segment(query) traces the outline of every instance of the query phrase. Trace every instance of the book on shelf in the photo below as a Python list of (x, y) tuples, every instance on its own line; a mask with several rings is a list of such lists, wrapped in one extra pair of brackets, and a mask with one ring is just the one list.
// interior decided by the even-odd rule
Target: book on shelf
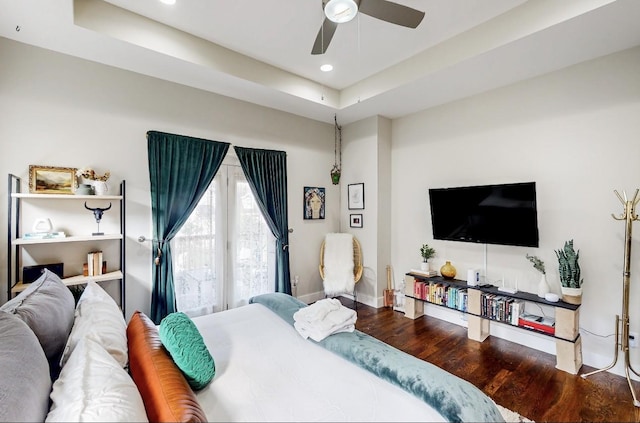
[(518, 325), (525, 328), (531, 329), (553, 335), (555, 334), (555, 319), (551, 317), (546, 317), (525, 313), (520, 316)]
[(544, 316), (541, 322), (540, 323), (544, 325), (551, 326), (555, 326), (555, 318), (553, 317)]
[(421, 276), (429, 277), (433, 277), (437, 276), (437, 271), (433, 270), (428, 270), (410, 269), (410, 273), (412, 273)]
[(57, 232), (39, 232), (25, 233), (22, 238), (25, 239), (48, 239), (61, 238), (65, 238), (66, 236), (65, 232), (61, 231)]
[(511, 312), (510, 316), (511, 318), (510, 323), (516, 327), (519, 323), (520, 316), (524, 313), (524, 301), (519, 299), (515, 299), (511, 305)]
[(103, 251), (95, 251), (87, 253), (87, 262), (83, 266), (83, 276), (98, 276), (106, 273), (106, 263), (103, 259)]
[(93, 253), (94, 255), (92, 263), (93, 263), (93, 273), (94, 275), (98, 275), (102, 274), (102, 261), (103, 263), (102, 256), (102, 251), (98, 251)]
[(536, 322), (541, 322), (543, 319), (543, 317), (541, 316), (529, 313), (522, 313), (520, 317), (522, 319), (527, 321)]
[[(88, 272), (88, 265), (87, 263), (83, 263), (83, 276), (90, 276)], [(106, 274), (107, 272), (106, 267), (107, 269), (107, 262), (105, 261), (102, 262), (102, 267), (101, 274)], [(90, 275), (93, 276), (95, 275)]]

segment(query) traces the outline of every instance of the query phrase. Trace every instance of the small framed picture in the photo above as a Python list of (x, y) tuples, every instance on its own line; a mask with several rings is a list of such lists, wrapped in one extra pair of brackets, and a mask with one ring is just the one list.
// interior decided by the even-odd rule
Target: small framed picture
[(355, 228), (362, 228), (363, 226), (363, 219), (362, 214), (350, 214), (350, 227)]
[(76, 172), (77, 168), (58, 167), (31, 165), (29, 167), (29, 188), (31, 193), (50, 194), (73, 194), (75, 190)]
[(364, 209), (364, 183), (359, 183), (355, 184), (348, 184), (348, 210), (355, 210)]
[(302, 217), (306, 220), (317, 219), (325, 219), (325, 187), (304, 187), (303, 206), (304, 213)]

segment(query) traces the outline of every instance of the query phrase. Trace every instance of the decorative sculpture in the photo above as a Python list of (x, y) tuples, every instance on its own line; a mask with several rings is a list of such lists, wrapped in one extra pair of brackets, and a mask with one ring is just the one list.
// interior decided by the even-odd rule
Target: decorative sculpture
[(100, 232), (99, 225), (100, 227), (100, 222), (103, 216), (103, 213), (108, 210), (112, 207), (112, 206), (111, 202), (107, 208), (92, 208), (88, 207), (86, 201), (84, 205), (87, 210), (88, 210), (92, 211), (94, 215), (96, 221), (98, 225), (98, 231), (91, 234), (94, 235), (104, 235), (104, 233)]

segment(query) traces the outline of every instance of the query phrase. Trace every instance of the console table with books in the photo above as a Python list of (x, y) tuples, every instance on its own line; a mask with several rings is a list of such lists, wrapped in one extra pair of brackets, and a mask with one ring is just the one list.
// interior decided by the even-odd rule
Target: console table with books
[[(483, 341), (490, 335), (490, 321), (509, 325), (541, 334), (554, 338), (556, 347), (556, 368), (576, 375), (582, 366), (581, 338), (579, 331), (579, 305), (570, 304), (562, 301), (550, 302), (534, 294), (523, 292), (509, 293), (500, 291), (495, 286), (469, 286), (465, 281), (453, 279), (445, 279), (439, 276), (431, 277), (410, 272), (405, 275), (405, 316), (411, 319), (415, 319), (424, 315), (424, 304), (429, 303), (466, 313), (468, 318), (468, 337), (479, 342)], [(554, 318), (545, 318), (524, 313), (524, 306), (526, 302), (548, 305), (554, 308)]]

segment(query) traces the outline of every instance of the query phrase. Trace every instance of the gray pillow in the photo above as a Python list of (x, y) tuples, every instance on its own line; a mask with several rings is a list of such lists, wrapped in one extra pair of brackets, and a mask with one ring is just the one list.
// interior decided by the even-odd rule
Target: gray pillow
[(31, 329), (20, 319), (13, 315), (0, 311), (0, 421), (6, 422), (37, 421), (44, 421), (49, 407), (49, 395), (52, 387), (47, 360), (37, 338)]
[(74, 321), (75, 303), (72, 294), (55, 273), (45, 269), (43, 275), (17, 296), (0, 307), (0, 310), (15, 314), (27, 324), (35, 334), (43, 349), (51, 368), (51, 374), (54, 379), (59, 372), (59, 362)]

